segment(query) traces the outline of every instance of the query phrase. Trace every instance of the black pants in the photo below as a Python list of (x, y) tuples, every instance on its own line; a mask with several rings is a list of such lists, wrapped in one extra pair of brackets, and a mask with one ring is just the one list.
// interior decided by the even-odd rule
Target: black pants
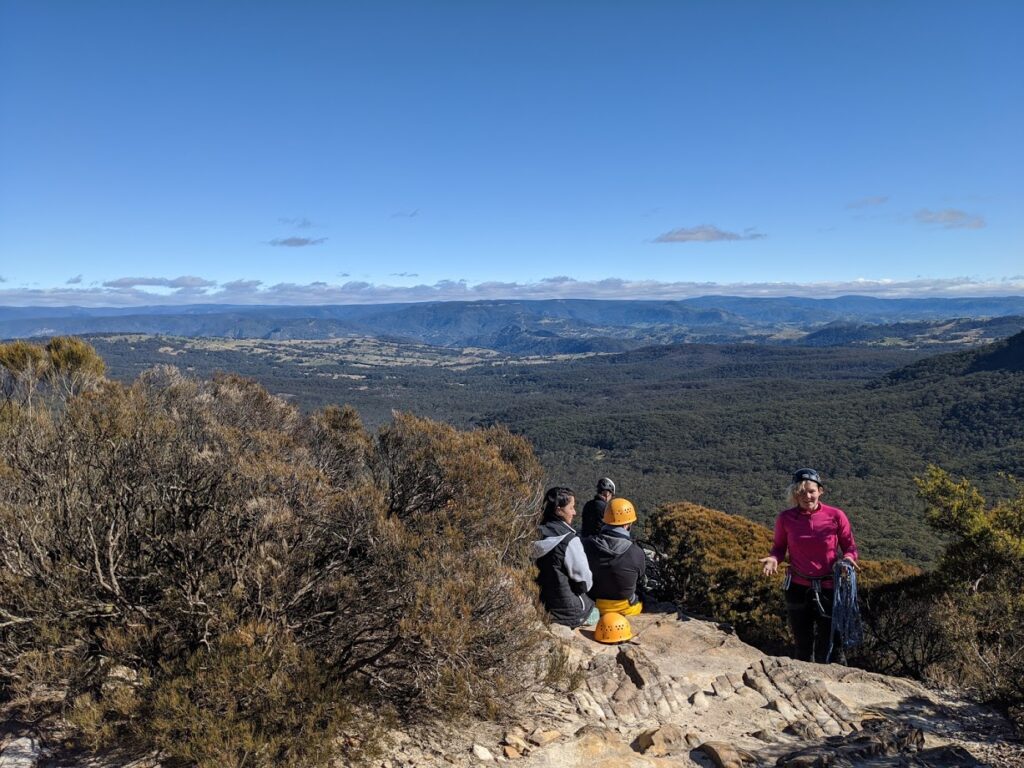
[(789, 622), (796, 646), (796, 659), (825, 663), (830, 649), (831, 621), (831, 613), (834, 590), (830, 589), (820, 589), (820, 607), (812, 587), (791, 583), (785, 593), (786, 605)]

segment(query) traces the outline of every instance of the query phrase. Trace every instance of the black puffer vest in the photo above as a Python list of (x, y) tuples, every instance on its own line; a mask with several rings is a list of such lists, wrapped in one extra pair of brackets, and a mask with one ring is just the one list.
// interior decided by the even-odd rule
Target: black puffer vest
[(583, 625), (594, 606), (593, 601), (586, 595), (586, 584), (572, 581), (569, 577), (565, 567), (566, 550), (570, 542), (576, 535), (574, 530), (563, 521), (552, 521), (542, 524), (539, 529), (540, 542), (561, 536), (561, 540), (548, 552), (535, 560), (538, 570), (536, 581), (540, 588), (540, 598), (553, 621), (571, 627)]

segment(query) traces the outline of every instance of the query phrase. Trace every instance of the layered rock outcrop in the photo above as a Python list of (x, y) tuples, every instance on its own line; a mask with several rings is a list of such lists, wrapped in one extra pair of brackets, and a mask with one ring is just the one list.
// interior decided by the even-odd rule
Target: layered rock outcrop
[[(527, 768), (664, 768), (671, 766), (715, 766), (719, 768), (846, 766), (921, 766), (940, 767), (988, 765), (1004, 768), (1024, 765), (1024, 747), (1009, 722), (993, 712), (909, 681), (837, 665), (819, 665), (763, 655), (717, 624), (674, 613), (654, 613), (632, 618), (634, 639), (617, 647), (596, 643), (590, 630), (551, 629), (551, 641), (563, 649), (572, 690), (536, 692), (514, 725), (486, 723), (427, 731), (393, 733), (388, 756), (378, 763), (380, 768), (444, 767), (507, 764)], [(0, 768), (35, 768), (65, 766), (112, 766), (117, 763), (47, 753), (29, 733), (10, 733), (2, 744)], [(161, 764), (157, 758), (132, 764), (154, 768)]]
[(1009, 722), (991, 711), (928, 689), (916, 683), (834, 664), (820, 665), (764, 655), (715, 623), (671, 613), (633, 616), (634, 640), (612, 647), (595, 642), (591, 631), (552, 627), (552, 634), (565, 648), (579, 685), (567, 694), (535, 694), (530, 713), (511, 729), (482, 729), (473, 734), (475, 748), (430, 755), (407, 748), (391, 757), (384, 766), (509, 764), (529, 768), (666, 768), (670, 766), (715, 766), (719, 768), (843, 766), (1024, 766), (1024, 748)]

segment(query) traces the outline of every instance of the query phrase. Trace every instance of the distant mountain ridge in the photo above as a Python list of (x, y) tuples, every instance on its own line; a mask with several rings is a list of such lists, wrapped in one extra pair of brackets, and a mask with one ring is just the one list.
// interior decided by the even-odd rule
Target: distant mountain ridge
[[(1024, 296), (959, 299), (885, 299), (852, 295), (828, 299), (707, 296), (676, 301), (583, 299), (444, 302), (368, 305), (280, 306), (196, 305), (123, 308), (45, 307), (0, 307), (0, 338), (25, 338), (67, 334), (134, 333), (216, 338), (323, 339), (359, 336), (384, 337), (448, 347), (479, 346), (511, 354), (541, 355), (592, 352), (619, 352), (644, 346), (689, 342), (721, 343), (747, 341), (834, 346), (882, 344), (969, 346), (1005, 337), (1024, 328)], [(942, 323), (955, 322), (952, 330)]]

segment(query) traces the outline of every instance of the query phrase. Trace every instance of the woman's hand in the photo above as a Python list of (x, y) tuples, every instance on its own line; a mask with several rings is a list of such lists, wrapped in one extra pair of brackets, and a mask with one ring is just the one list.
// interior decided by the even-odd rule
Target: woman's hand
[(859, 566), (854, 558), (849, 557), (851, 556), (844, 555), (842, 559), (846, 560), (853, 567), (854, 571), (859, 570)]
[(778, 560), (773, 556), (768, 556), (759, 560), (763, 565), (763, 574), (766, 576), (770, 576), (777, 572), (778, 566)]

